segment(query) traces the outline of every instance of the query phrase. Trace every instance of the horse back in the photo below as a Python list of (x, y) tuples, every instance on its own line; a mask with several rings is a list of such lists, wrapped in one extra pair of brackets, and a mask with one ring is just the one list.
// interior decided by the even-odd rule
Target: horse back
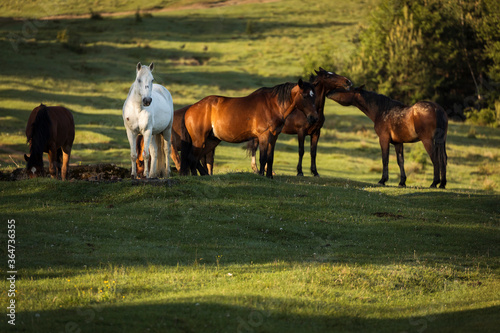
[(52, 134), (55, 141), (58, 146), (61, 146), (67, 144), (72, 145), (75, 135), (75, 128), (74, 119), (72, 114), (69, 110), (64, 107), (58, 106), (48, 107), (48, 111), (52, 124)]
[(411, 108), (413, 118), (415, 125), (415, 130), (420, 134), (426, 133), (432, 136), (437, 127), (447, 131), (448, 121), (447, 115), (445, 111), (441, 106), (436, 103), (428, 101), (421, 101), (414, 104)]

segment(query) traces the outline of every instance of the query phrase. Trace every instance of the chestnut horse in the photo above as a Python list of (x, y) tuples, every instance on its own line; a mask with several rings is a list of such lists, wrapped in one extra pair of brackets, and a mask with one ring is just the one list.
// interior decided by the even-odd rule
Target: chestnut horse
[[(246, 97), (233, 98), (218, 96), (209, 96), (196, 103), (187, 110), (184, 118), (186, 130), (182, 139), (183, 143), (181, 154), (181, 174), (187, 174), (187, 168), (191, 162), (188, 155), (191, 151), (195, 159), (194, 162), (198, 161), (201, 156), (212, 150), (222, 141), (233, 143), (241, 143), (255, 138), (259, 139), (260, 153), (260, 174), (264, 175), (265, 166), (267, 163), (267, 177), (272, 178), (272, 170), (275, 144), (287, 117), (296, 108), (303, 112), (310, 123), (317, 122), (318, 116), (314, 102), (316, 98), (313, 84), (299, 80), (297, 84), (289, 83), (278, 85), (272, 88), (261, 88)], [(191, 137), (191, 142), (188, 141), (187, 134)]]
[[(192, 105), (190, 105), (174, 111), (174, 115), (171, 136), (171, 152), (170, 156), (174, 162), (177, 170), (180, 171), (181, 161), (180, 157), (178, 153), (181, 149), (182, 144), (181, 135), (185, 129), (184, 122), (184, 117), (186, 110)], [(213, 173), (214, 150), (206, 154), (199, 163), (197, 163), (195, 168), (191, 170), (192, 174), (196, 175), (198, 170), (201, 175), (212, 175)], [(144, 160), (143, 155), (144, 143), (144, 139), (142, 135), (138, 135), (136, 143), (137, 154), (137, 158), (136, 162), (137, 166), (137, 176), (143, 176), (144, 168)]]
[(364, 90), (362, 86), (350, 91), (333, 91), (327, 97), (344, 106), (353, 105), (357, 107), (374, 122), (374, 127), (379, 139), (382, 152), (383, 174), (379, 184), (385, 185), (388, 178), (389, 143), (393, 144), (396, 150), (397, 160), (400, 170), (400, 181), (399, 186), (405, 187), (406, 177), (404, 166), (403, 144), (421, 141), (430, 157), (434, 167), (434, 177), (431, 187), (436, 187), (438, 183), (440, 188), (446, 188), (446, 172), (447, 156), (445, 147), (448, 127), (448, 118), (444, 109), (436, 103), (425, 101), (420, 101), (411, 106), (405, 105), (386, 96)]
[(26, 128), (26, 135), (30, 148), (30, 156), (24, 155), (27, 165), (27, 172), (30, 178), (45, 175), (43, 164), (43, 152), (48, 153), (49, 159), (49, 171), (52, 178), (57, 178), (60, 172), (61, 180), (66, 180), (68, 173), (68, 168), (71, 151), (75, 135), (75, 128), (73, 116), (70, 111), (61, 106), (49, 107), (42, 104), (33, 109), (29, 117)]
[[(352, 86), (352, 82), (347, 78), (325, 70), (320, 67), (319, 71), (315, 71), (317, 76), (311, 75), (310, 82), (314, 85), (316, 94), (315, 104), (316, 104), (319, 117), (317, 122), (310, 124), (304, 114), (296, 109), (287, 117), (281, 133), (293, 135), (298, 135), (299, 157), (297, 168), (297, 176), (303, 176), (302, 167), (302, 161), (304, 153), (304, 142), (306, 136), (311, 136), (310, 148), (311, 164), (311, 173), (315, 176), (319, 176), (316, 166), (316, 160), (317, 148), (321, 129), (325, 121), (324, 110), (325, 98), (328, 93), (338, 88), (342, 88), (349, 90)], [(248, 143), (248, 149), (252, 157), (252, 170), (257, 171), (255, 159), (255, 154), (258, 147), (258, 141), (255, 139)]]

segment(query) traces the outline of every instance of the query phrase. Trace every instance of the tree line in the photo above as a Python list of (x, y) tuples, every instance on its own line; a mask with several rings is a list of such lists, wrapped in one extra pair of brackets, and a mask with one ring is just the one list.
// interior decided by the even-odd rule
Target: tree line
[(365, 84), (370, 89), (408, 104), (421, 100), (432, 100), (442, 105), (452, 117), (464, 120), (468, 118), (479, 118), (480, 122), (499, 124), (500, 116), (500, 94), (499, 90), (500, 74), (500, 2), (496, 0), (382, 0), (370, 19), (367, 27), (360, 32), (355, 43), (357, 48), (347, 61), (341, 61), (343, 68), (336, 68), (359, 84)]

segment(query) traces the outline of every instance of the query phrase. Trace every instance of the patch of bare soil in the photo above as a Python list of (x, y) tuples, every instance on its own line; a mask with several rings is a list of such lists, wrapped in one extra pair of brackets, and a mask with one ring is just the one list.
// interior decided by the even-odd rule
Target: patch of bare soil
[[(69, 180), (77, 180), (100, 181), (120, 181), (125, 178), (130, 177), (130, 170), (125, 168), (119, 167), (113, 164), (95, 164), (91, 165), (87, 165), (69, 166)], [(0, 173), (0, 181), (11, 181), (27, 179), (28, 177), (25, 168), (19, 168), (10, 173)], [(45, 168), (46, 177), (50, 177), (48, 168)]]
[[(124, 179), (130, 179), (130, 169), (119, 167), (113, 164), (93, 164), (91, 165), (70, 165), (69, 172), (69, 181), (82, 180), (97, 183), (109, 183), (122, 181)], [(178, 182), (177, 180), (167, 179), (160, 179), (156, 178), (148, 179), (132, 179), (132, 185), (171, 186)], [(0, 181), (12, 181), (28, 179), (28, 176), (25, 168), (19, 168), (10, 173), (6, 173), (0, 172)], [(46, 177), (50, 177), (48, 168), (45, 167)]]

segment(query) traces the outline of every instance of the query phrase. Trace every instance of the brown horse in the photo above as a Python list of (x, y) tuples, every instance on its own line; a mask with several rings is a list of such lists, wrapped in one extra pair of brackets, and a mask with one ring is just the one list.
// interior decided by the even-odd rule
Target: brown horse
[(190, 144), (187, 137), (182, 137), (183, 145), (181, 153), (181, 174), (187, 174), (188, 165), (194, 161), (190, 161), (188, 152), (192, 152), (195, 158), (194, 162), (199, 160), (201, 156), (212, 150), (222, 141), (233, 143), (241, 143), (255, 138), (259, 139), (260, 153), (260, 175), (264, 174), (264, 167), (267, 163), (267, 177), (272, 178), (272, 169), (276, 139), (280, 133), (286, 119), (292, 111), (296, 108), (303, 112), (310, 123), (317, 121), (318, 116), (314, 102), (315, 98), (314, 86), (310, 83), (299, 80), (298, 84), (290, 83), (281, 84), (271, 88), (261, 88), (246, 97), (233, 98), (218, 96), (209, 96), (196, 103), (187, 110), (184, 118), (187, 131), (191, 139)]
[[(320, 67), (319, 71), (315, 71), (317, 76), (311, 75), (310, 82), (314, 85), (316, 94), (315, 102), (319, 117), (317, 122), (310, 124), (304, 114), (296, 109), (286, 118), (284, 126), (281, 133), (293, 135), (298, 135), (299, 155), (299, 159), (297, 167), (297, 176), (303, 176), (302, 167), (302, 161), (304, 153), (304, 142), (306, 136), (311, 136), (310, 148), (311, 164), (311, 171), (314, 176), (319, 176), (316, 166), (316, 161), (317, 147), (321, 129), (325, 121), (324, 110), (325, 98), (328, 93), (336, 89), (341, 88), (348, 90), (352, 87), (352, 82), (346, 77), (338, 75), (333, 72), (329, 72)], [(258, 147), (258, 141), (255, 139), (249, 142), (248, 149), (252, 157), (252, 169), (257, 172), (257, 167), (255, 161), (255, 154)]]
[[(174, 115), (171, 136), (171, 154), (170, 156), (174, 162), (177, 170), (180, 171), (181, 161), (178, 151), (181, 151), (182, 142), (181, 137), (184, 130), (185, 132), (184, 119), (185, 112), (192, 105), (190, 105), (174, 111)], [(207, 174), (212, 175), (213, 173), (214, 149), (202, 157), (201, 161), (197, 163), (195, 168), (191, 170), (192, 174), (196, 175), (198, 170), (202, 176)], [(144, 147), (144, 140), (142, 135), (138, 135), (136, 142), (136, 147), (138, 154), (136, 162), (137, 168), (137, 175), (142, 178), (144, 169), (144, 160), (142, 155)]]
[(434, 177), (431, 187), (435, 187), (440, 183), (440, 188), (446, 188), (446, 171), (447, 157), (445, 144), (447, 135), (448, 119), (445, 110), (436, 103), (424, 101), (418, 102), (411, 106), (407, 106), (386, 96), (364, 90), (362, 86), (350, 91), (335, 91), (326, 96), (344, 106), (353, 105), (357, 107), (374, 122), (374, 127), (379, 139), (382, 152), (383, 174), (379, 184), (385, 185), (388, 178), (389, 143), (392, 143), (395, 147), (400, 173), (400, 181), (399, 186), (405, 187), (406, 178), (404, 166), (403, 143), (410, 143), (421, 141), (430, 157), (434, 167)]
[(27, 141), (30, 146), (30, 156), (24, 155), (27, 165), (27, 172), (31, 178), (41, 175), (45, 175), (43, 164), (43, 153), (46, 152), (49, 156), (49, 171), (52, 178), (57, 178), (59, 171), (63, 180), (67, 179), (68, 168), (71, 151), (75, 135), (75, 128), (73, 116), (70, 111), (63, 107), (58, 106), (54, 107), (48, 107), (42, 104), (32, 110), (26, 128), (26, 133)]

